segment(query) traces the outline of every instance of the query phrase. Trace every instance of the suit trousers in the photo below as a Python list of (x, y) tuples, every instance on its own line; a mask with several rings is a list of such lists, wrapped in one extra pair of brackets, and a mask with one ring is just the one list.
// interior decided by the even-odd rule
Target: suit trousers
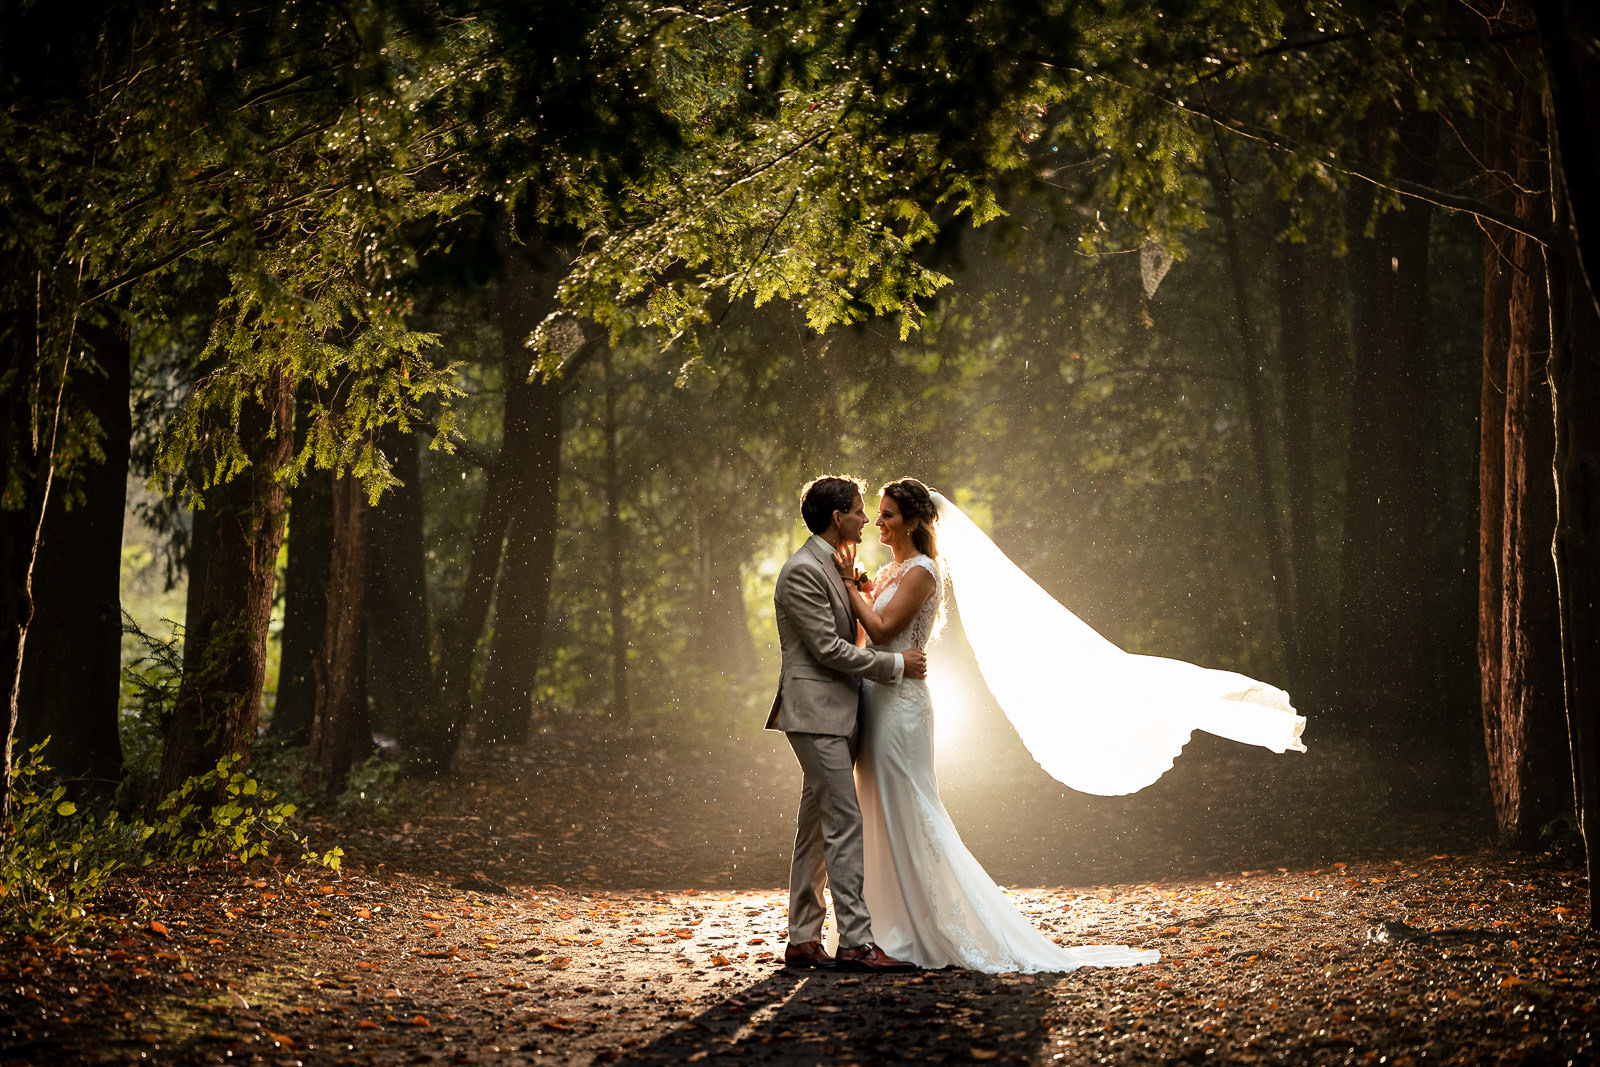
[(863, 829), (854, 776), (854, 737), (788, 732), (787, 737), (803, 770), (803, 784), (790, 880), (789, 941), (794, 944), (820, 940), (825, 911), (822, 891), (825, 880), (831, 892), (840, 945), (849, 948), (872, 941), (870, 919), (863, 897)]

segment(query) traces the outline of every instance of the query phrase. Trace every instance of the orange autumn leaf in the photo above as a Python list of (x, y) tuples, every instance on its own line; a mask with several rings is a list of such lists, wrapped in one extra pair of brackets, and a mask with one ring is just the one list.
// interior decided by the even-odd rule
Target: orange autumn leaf
[(411, 1025), (419, 1027), (426, 1027), (430, 1025), (426, 1016), (419, 1014), (412, 1017), (409, 1021)]
[(371, 1020), (364, 1019), (357, 1023), (357, 1029), (374, 1029), (379, 1028), (379, 1024)]
[(150, 925), (151, 931), (161, 936), (166, 937), (170, 936), (168, 929), (160, 920), (151, 920)]
[(727, 966), (731, 966), (731, 961), (724, 955), (720, 953), (716, 953), (711, 958), (712, 964), (719, 967)]
[(564, 969), (570, 966), (572, 959), (568, 957), (557, 957), (549, 960), (547, 966), (553, 970), (559, 970)]

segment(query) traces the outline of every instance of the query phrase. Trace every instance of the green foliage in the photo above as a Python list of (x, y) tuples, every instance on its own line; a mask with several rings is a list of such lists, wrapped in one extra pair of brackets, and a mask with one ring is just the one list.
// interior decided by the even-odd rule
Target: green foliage
[(121, 819), (116, 811), (96, 812), (67, 798), (67, 787), (54, 781), (41, 757), (45, 742), (34, 746), (10, 768), (12, 812), (0, 843), (0, 929), (21, 930), (66, 938), (90, 924), (93, 904), (108, 886), (113, 875), (136, 854), (146, 834), (138, 822)]
[(119, 804), (128, 809), (143, 809), (152, 800), (158, 779), (167, 723), (175, 705), (182, 673), (182, 627), (169, 621), (169, 636), (163, 640), (144, 631), (128, 612), (124, 612), (122, 634), (144, 650), (123, 665), (121, 697), (118, 710), (119, 735), (123, 757), (123, 776), (116, 793)]
[(288, 844), (300, 862), (338, 870), (344, 853), (338, 846), (317, 854), (291, 827), (296, 805), (278, 801), (276, 793), (237, 768), (238, 755), (226, 756), (204, 774), (189, 779), (159, 803), (153, 820), (123, 817), (116, 809), (68, 799), (68, 787), (55, 781), (41, 755), (47, 744), (40, 742), (10, 768), (13, 808), (0, 845), (0, 929), (25, 930), (65, 939), (93, 925), (93, 906), (120, 870), (159, 863), (175, 863), (188, 868), (215, 858), (245, 863), (267, 855), (273, 844)]
[(1544, 825), (1539, 832), (1539, 839), (1549, 852), (1564, 859), (1581, 860), (1585, 853), (1585, 844), (1576, 814), (1569, 812), (1556, 817)]
[(191, 867), (212, 856), (226, 856), (244, 863), (268, 853), (270, 842), (281, 839), (301, 848), (299, 860), (338, 870), (343, 852), (338, 846), (320, 855), (310, 851), (305, 841), (288, 827), (298, 808), (292, 803), (277, 801), (277, 793), (235, 767), (242, 758), (236, 754), (222, 757), (214, 768), (187, 780), (157, 805), (155, 821), (147, 827), (154, 850), (147, 857), (147, 862), (159, 858)]
[(416, 780), (405, 776), (403, 762), (378, 753), (351, 768), (346, 789), (332, 799), (332, 809), (336, 817), (354, 819), (365, 825), (390, 826), (396, 824), (405, 813), (425, 802), (435, 791), (435, 783)]
[(406, 777), (402, 761), (379, 752), (352, 766), (344, 790), (332, 796), (302, 788), (301, 776), (308, 763), (308, 748), (303, 745), (284, 745), (270, 740), (258, 742), (252, 753), (252, 773), (263, 782), (272, 783), (280, 800), (290, 803), (301, 814), (333, 817), (366, 825), (392, 825), (409, 810), (426, 801), (436, 788), (435, 783)]

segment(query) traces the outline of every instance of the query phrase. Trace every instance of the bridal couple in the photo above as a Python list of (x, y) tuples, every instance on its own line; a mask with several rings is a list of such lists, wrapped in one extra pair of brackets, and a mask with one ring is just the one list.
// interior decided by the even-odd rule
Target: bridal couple
[[(960, 605), (964, 628), (987, 684), (1029, 750), (1048, 773), (1079, 790), (1110, 795), (1133, 792), (1161, 776), (1197, 728), (1277, 751), (1305, 751), (1299, 736), (1305, 724), (1282, 691), (1239, 674), (1121, 651), (1071, 614), (1022, 572), (954, 504), (911, 477), (882, 487), (875, 527), (894, 559), (869, 580), (854, 562), (867, 520), (861, 481), (826, 475), (803, 487), (800, 512), (811, 536), (779, 571), (774, 598), (782, 658), (780, 686), (766, 726), (784, 732), (804, 772), (791, 876), (786, 966), (886, 972), (955, 966), (987, 972), (1065, 972), (1081, 966), (1128, 966), (1156, 961), (1160, 953), (1117, 946), (1058, 947), (1030, 924), (966, 849), (940, 800), (934, 772), (932, 701), (926, 683), (926, 646), (940, 628), (947, 581)], [(823, 943), (825, 883), (834, 901), (836, 952)]]

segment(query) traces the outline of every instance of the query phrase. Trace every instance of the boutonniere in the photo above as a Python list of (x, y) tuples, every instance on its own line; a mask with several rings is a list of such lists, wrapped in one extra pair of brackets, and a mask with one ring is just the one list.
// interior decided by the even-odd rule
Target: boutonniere
[(857, 590), (865, 593), (870, 585), (870, 579), (866, 571), (858, 561), (853, 564), (853, 572), (848, 580), (855, 586)]

